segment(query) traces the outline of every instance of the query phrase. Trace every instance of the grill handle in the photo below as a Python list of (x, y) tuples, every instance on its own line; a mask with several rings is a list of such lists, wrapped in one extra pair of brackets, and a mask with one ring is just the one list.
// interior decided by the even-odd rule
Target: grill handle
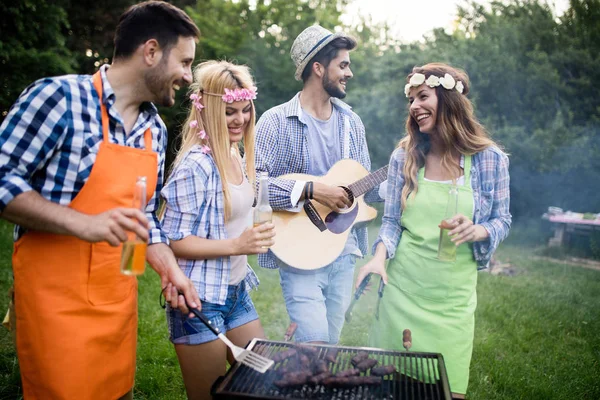
[(189, 307), (190, 311), (202, 321), (216, 336), (220, 335), (220, 330), (219, 332), (218, 328), (214, 327), (209, 319), (202, 312), (195, 308), (194, 308)]

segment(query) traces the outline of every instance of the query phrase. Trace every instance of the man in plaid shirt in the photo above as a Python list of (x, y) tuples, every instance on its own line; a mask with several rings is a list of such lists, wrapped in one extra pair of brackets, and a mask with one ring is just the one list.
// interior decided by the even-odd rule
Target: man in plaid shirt
[[(119, 272), (121, 245), (131, 232), (148, 244), (146, 257), (168, 288), (166, 295), (172, 306), (187, 311), (181, 291), (192, 307), (201, 303), (192, 283), (179, 268), (156, 216), (162, 180), (166, 142), (166, 128), (152, 102), (168, 107), (174, 104), (175, 92), (192, 82), (191, 66), (200, 32), (194, 22), (181, 10), (161, 0), (135, 4), (121, 16), (116, 30), (113, 64), (102, 66), (95, 75), (70, 75), (38, 80), (26, 89), (13, 106), (0, 127), (0, 213), (3, 218), (16, 224), (13, 260), (16, 319), (16, 341), (25, 399), (63, 399), (132, 398), (137, 330), (137, 281)], [(144, 211), (131, 207), (137, 176), (146, 176), (148, 203)]]
[[(268, 171), (270, 186), (270, 204), (274, 210), (300, 211), (307, 193), (305, 189), (307, 182), (277, 178), (283, 174), (300, 173), (318, 176), (325, 175), (336, 162), (344, 158), (350, 158), (359, 162), (369, 171), (371, 166), (363, 125), (359, 117), (341, 99), (345, 97), (347, 81), (353, 76), (350, 67), (350, 52), (357, 44), (354, 39), (341, 33), (334, 34), (318, 25), (314, 25), (304, 30), (295, 40), (291, 49), (291, 56), (296, 66), (295, 79), (304, 83), (302, 91), (288, 102), (266, 111), (257, 123), (255, 149), (257, 174), (262, 171)], [(359, 229), (353, 228), (341, 255), (332, 263), (318, 270), (308, 271), (286, 265), (271, 252), (259, 255), (259, 264), (266, 268), (279, 268), (283, 293), (290, 320), (298, 324), (295, 340), (303, 342), (337, 343), (342, 329), (345, 312), (350, 303), (356, 257), (362, 257), (367, 251), (367, 233), (364, 227)], [(314, 182), (312, 198), (336, 212), (352, 204), (343, 188)], [(376, 188), (365, 195), (365, 201), (382, 201)]]

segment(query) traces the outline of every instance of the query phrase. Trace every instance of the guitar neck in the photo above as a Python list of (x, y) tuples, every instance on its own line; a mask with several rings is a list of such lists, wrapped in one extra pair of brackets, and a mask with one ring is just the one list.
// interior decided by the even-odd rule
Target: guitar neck
[(349, 185), (348, 188), (351, 190), (355, 197), (361, 196), (384, 181), (387, 177), (388, 167), (387, 165), (361, 179)]

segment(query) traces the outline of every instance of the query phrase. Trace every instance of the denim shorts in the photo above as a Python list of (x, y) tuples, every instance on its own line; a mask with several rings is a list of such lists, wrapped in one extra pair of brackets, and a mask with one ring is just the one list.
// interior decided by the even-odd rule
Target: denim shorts
[(320, 269), (309, 271), (296, 269), (280, 265), (280, 281), (287, 310), (292, 322), (296, 322), (298, 326), (295, 335), (295, 341), (300, 342), (320, 341), (331, 344), (337, 344), (343, 327), (345, 314), (350, 302), (352, 294), (356, 256), (350, 254), (341, 256), (332, 263)]
[[(246, 324), (259, 318), (253, 303), (246, 289), (245, 281), (241, 281), (238, 285), (231, 285), (229, 286), (225, 305), (221, 305), (202, 301), (202, 311), (216, 328), (224, 334), (228, 331)], [(173, 309), (167, 305), (166, 311), (170, 340), (175, 344), (181, 344), (194, 345), (201, 344), (216, 340), (217, 336), (197, 317), (190, 318), (185, 316), (177, 309)]]

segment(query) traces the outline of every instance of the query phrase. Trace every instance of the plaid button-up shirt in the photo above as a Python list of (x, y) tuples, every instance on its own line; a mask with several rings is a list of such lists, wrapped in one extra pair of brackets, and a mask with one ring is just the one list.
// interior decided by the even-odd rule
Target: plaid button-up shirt
[[(474, 204), (474, 223), (482, 225), (489, 233), (489, 239), (473, 243), (473, 253), (479, 269), (486, 268), (500, 242), (505, 239), (508, 235), (512, 220), (509, 210), (510, 199), (509, 178), (509, 161), (507, 156), (496, 147), (491, 147), (472, 156), (471, 177), (471, 186), (473, 190)], [(393, 258), (402, 234), (401, 215), (401, 194), (404, 183), (403, 168), (406, 156), (404, 149), (398, 148), (392, 154), (388, 171), (387, 195), (379, 235), (373, 246), (373, 253), (379, 242), (383, 242), (386, 248), (388, 258)], [(460, 166), (464, 168), (464, 156), (461, 156)]]
[[(291, 193), (296, 181), (277, 178), (283, 174), (298, 173), (306, 174), (309, 170), (310, 156), (307, 138), (307, 126), (302, 120), (302, 110), (298, 94), (288, 102), (272, 108), (264, 113), (259, 120), (256, 127), (255, 152), (255, 159), (257, 174), (262, 171), (266, 171), (269, 176), (270, 190), (270, 205), (275, 210), (286, 210), (295, 207), (291, 202)], [(366, 139), (364, 126), (358, 115), (351, 110), (350, 106), (338, 99), (332, 97), (331, 102), (338, 111), (339, 143), (343, 146), (347, 120), (350, 124), (349, 135), (349, 158), (356, 160), (370, 171), (371, 165)], [(266, 268), (278, 268), (275, 255), (270, 251), (265, 254), (260, 254), (258, 258), (259, 265)], [(367, 227), (356, 228), (358, 245), (363, 255), (367, 253)], [(375, 202), (383, 200), (378, 196), (378, 187), (365, 194), (365, 202)]]
[[(34, 190), (47, 200), (66, 206), (73, 200), (86, 183), (96, 159), (100, 144), (103, 140), (100, 103), (90, 75), (67, 75), (59, 77), (41, 79), (26, 88), (13, 106), (0, 127), (0, 213), (18, 194)], [(152, 134), (152, 150), (158, 154), (158, 177), (156, 190), (145, 211), (150, 222), (150, 243), (166, 242), (166, 236), (162, 235), (155, 211), (158, 206), (158, 194), (162, 186), (167, 134), (166, 128), (152, 103), (143, 103), (137, 120), (129, 133), (125, 132), (123, 120), (114, 106), (116, 96), (106, 77), (107, 65), (101, 67), (103, 86), (103, 100), (109, 115), (109, 140), (114, 143), (135, 148), (144, 148), (144, 131), (150, 127)], [(14, 241), (26, 231), (21, 227), (15, 226)]]
[[(166, 202), (164, 218), (162, 222), (163, 230), (169, 239), (177, 241), (191, 235), (214, 240), (227, 239), (222, 182), (216, 165), (211, 155), (203, 154), (199, 146), (194, 146), (176, 167), (162, 189), (161, 194)], [(230, 257), (219, 257), (208, 260), (178, 259), (179, 266), (196, 287), (201, 300), (222, 305), (226, 303), (227, 293), (230, 279), (231, 265)], [(247, 290), (257, 287), (259, 283), (258, 278), (248, 264), (245, 281)]]

